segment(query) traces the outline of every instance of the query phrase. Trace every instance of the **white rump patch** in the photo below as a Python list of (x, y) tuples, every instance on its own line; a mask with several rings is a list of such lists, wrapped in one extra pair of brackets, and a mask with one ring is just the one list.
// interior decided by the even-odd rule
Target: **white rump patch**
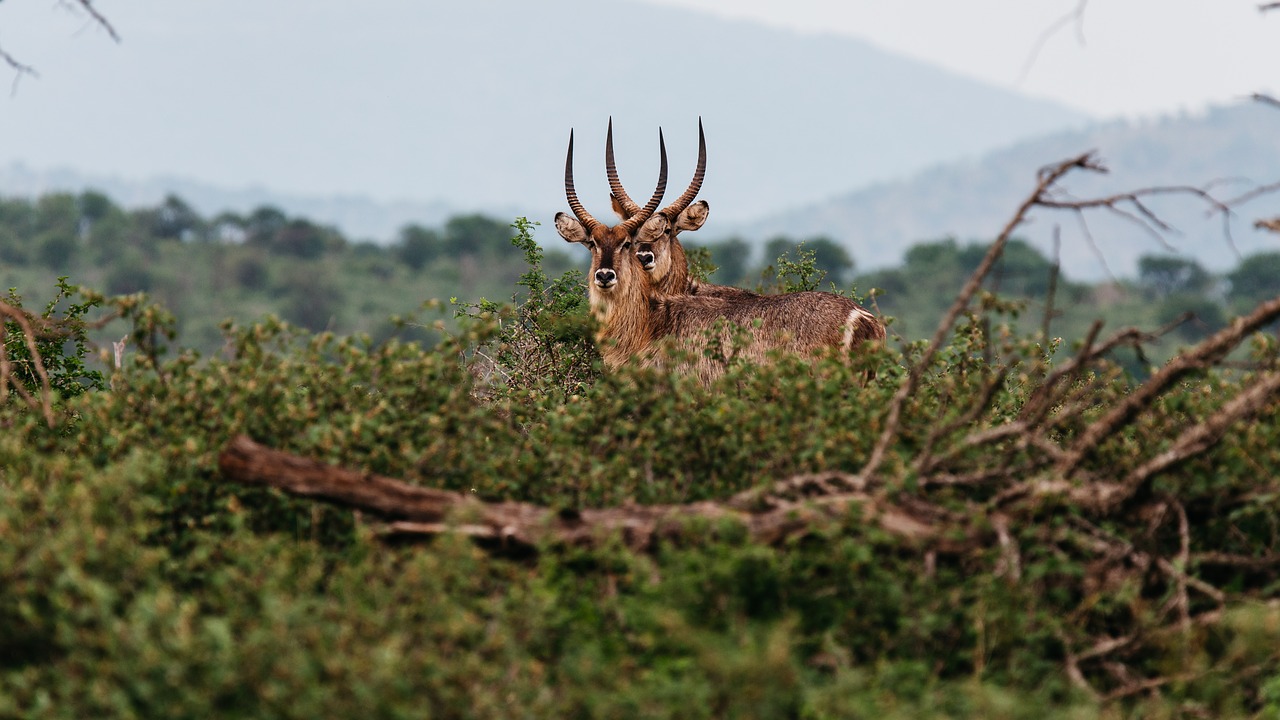
[(856, 330), (860, 326), (867, 322), (875, 321), (874, 316), (869, 312), (859, 307), (852, 310), (846, 320), (842, 346), (846, 351), (851, 348)]

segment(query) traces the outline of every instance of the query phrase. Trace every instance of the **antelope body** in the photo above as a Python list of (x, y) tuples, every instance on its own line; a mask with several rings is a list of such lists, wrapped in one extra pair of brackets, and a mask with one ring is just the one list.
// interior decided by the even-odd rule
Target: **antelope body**
[[(572, 132), (566, 165), (566, 192), (574, 217), (558, 212), (555, 223), (564, 240), (588, 245), (592, 253), (589, 289), (590, 304), (599, 324), (597, 338), (605, 364), (612, 369), (628, 363), (659, 367), (668, 363), (664, 345), (668, 340), (688, 352), (676, 369), (694, 373), (706, 383), (725, 372), (724, 354), (712, 358), (704, 350), (713, 342), (750, 362), (765, 362), (775, 351), (814, 355), (838, 349), (845, 352), (867, 340), (884, 340), (885, 330), (875, 317), (852, 300), (831, 293), (809, 292), (767, 296), (735, 288), (694, 283), (688, 276), (687, 259), (674, 236), (682, 229), (696, 229), (706, 220), (706, 201), (689, 206), (699, 188), (705, 167), (705, 143), (700, 141), (699, 168), (689, 189), (673, 205), (654, 213), (665, 189), (667, 169), (665, 146), (660, 132), (661, 168), (657, 191), (643, 209), (629, 200), (617, 180), (612, 157), (611, 128), (606, 153), (614, 206), (624, 221), (611, 228), (591, 217), (577, 198), (572, 179)], [(746, 342), (735, 342), (740, 333)]]

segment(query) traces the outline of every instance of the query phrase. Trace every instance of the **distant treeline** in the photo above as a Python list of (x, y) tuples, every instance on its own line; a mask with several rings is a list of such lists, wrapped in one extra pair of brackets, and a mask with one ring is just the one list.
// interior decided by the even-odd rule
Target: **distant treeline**
[[(228, 212), (205, 218), (179, 197), (171, 196), (155, 207), (125, 209), (100, 192), (77, 193), (52, 193), (36, 199), (0, 198), (0, 281), (34, 297), (56, 276), (112, 294), (147, 292), (179, 317), (179, 345), (213, 353), (221, 346), (223, 320), (247, 322), (270, 312), (307, 329), (369, 334), (376, 340), (398, 333), (429, 342), (434, 336), (420, 325), (400, 326), (390, 318), (415, 314), (426, 299), (503, 300), (512, 297), (525, 263), (512, 244), (510, 222), (473, 214), (456, 216), (439, 228), (407, 224), (386, 244), (350, 241), (339, 230), (265, 205), (243, 214)], [(1009, 245), (987, 289), (1026, 302), (1017, 322), (1044, 324), (1046, 309), (1051, 336), (1081, 338), (1094, 318), (1104, 318), (1109, 326), (1159, 327), (1190, 311), (1195, 316), (1176, 330), (1177, 342), (1192, 342), (1221, 326), (1232, 315), (1275, 293), (1280, 272), (1280, 251), (1245, 257), (1233, 271), (1213, 275), (1192, 259), (1169, 255), (1145, 256), (1137, 278), (1089, 285), (1056, 275), (1052, 261), (1028, 244), (1016, 240)], [(807, 255), (822, 276), (817, 286), (870, 295), (880, 311), (897, 319), (891, 330), (911, 339), (926, 336), (985, 251), (986, 241), (962, 243), (950, 238), (909, 248), (902, 267), (859, 273), (855, 258), (829, 237), (798, 239), (781, 236), (766, 242), (762, 254), (738, 238), (698, 246), (690, 241), (693, 256), (715, 282), (769, 290), (778, 286), (778, 272)], [(587, 266), (586, 252), (555, 247), (548, 249), (544, 268), (554, 275)]]

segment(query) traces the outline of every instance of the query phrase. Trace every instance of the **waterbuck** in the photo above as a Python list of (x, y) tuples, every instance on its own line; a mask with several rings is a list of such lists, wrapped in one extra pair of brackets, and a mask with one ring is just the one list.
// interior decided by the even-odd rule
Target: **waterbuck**
[[(674, 202), (653, 215), (650, 229), (634, 246), (637, 257), (661, 294), (739, 295), (748, 292), (739, 288), (697, 281), (689, 274), (687, 254), (678, 239), (679, 232), (697, 230), (706, 222), (709, 212), (709, 205), (704, 199), (691, 204), (701, 188), (706, 168), (706, 145), (702, 122), (699, 118), (699, 156), (693, 179), (684, 193)], [(614, 211), (625, 220), (640, 210), (624, 189), (616, 171), (612, 139), (612, 123), (610, 119), (606, 142), (606, 172), (609, 182)]]
[[(663, 292), (631, 248), (641, 242), (655, 243), (670, 235), (671, 224), (666, 215), (654, 213), (665, 190), (667, 167), (665, 144), (660, 131), (660, 175), (657, 189), (647, 205), (625, 214), (623, 222), (611, 228), (596, 220), (581, 205), (573, 186), (573, 136), (571, 131), (565, 178), (566, 195), (574, 217), (559, 212), (555, 219), (557, 230), (566, 241), (586, 244), (592, 252), (589, 288), (590, 306), (600, 325), (597, 336), (606, 366), (614, 368), (633, 361), (645, 366), (666, 365), (665, 340), (688, 352), (678, 368), (695, 373), (705, 383), (724, 373), (726, 353), (710, 354), (704, 351), (711, 342), (750, 362), (765, 362), (771, 353), (780, 351), (811, 355), (837, 350), (845, 352), (867, 340), (884, 340), (884, 327), (854, 301), (831, 293), (809, 292), (780, 295), (763, 295), (739, 290), (731, 294)], [(693, 197), (687, 190), (682, 200), (686, 205)]]

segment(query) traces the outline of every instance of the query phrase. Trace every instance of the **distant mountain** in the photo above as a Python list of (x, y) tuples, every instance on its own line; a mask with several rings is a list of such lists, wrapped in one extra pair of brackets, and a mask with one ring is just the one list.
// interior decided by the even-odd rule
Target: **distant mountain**
[[(1215, 108), (1203, 114), (1184, 115), (1143, 122), (1111, 122), (1081, 131), (1060, 133), (1020, 143), (973, 160), (934, 167), (906, 181), (881, 184), (724, 230), (760, 240), (779, 234), (797, 237), (828, 235), (848, 247), (863, 270), (898, 264), (910, 244), (952, 236), (962, 239), (992, 239), (1034, 187), (1037, 168), (1095, 149), (1111, 171), (1108, 175), (1072, 174), (1064, 185), (1077, 197), (1093, 197), (1151, 186), (1210, 185), (1219, 199), (1237, 198), (1256, 183), (1280, 183), (1280, 111), (1255, 103)], [(1042, 211), (1016, 233), (1050, 253), (1054, 226), (1060, 226), (1063, 269), (1074, 278), (1094, 280), (1108, 275), (1133, 276), (1140, 255), (1164, 252), (1158, 241), (1132, 223), (1095, 210), (1085, 218), (1097, 251), (1092, 248), (1077, 219), (1068, 213)], [(1216, 271), (1236, 266), (1237, 258), (1224, 234), (1221, 216), (1208, 217), (1206, 205), (1184, 195), (1152, 200), (1148, 204), (1179, 231), (1166, 239), (1181, 253)], [(1275, 235), (1253, 230), (1254, 219), (1280, 215), (1280, 193), (1272, 193), (1242, 206), (1231, 226), (1232, 240), (1243, 254), (1263, 249), (1280, 250)]]
[[(546, 222), (563, 206), (562, 171), (568, 131), (577, 128), (581, 193), (589, 208), (602, 215), (609, 210), (601, 164), (606, 119), (614, 116), (622, 177), (637, 196), (648, 194), (657, 172), (656, 129), (665, 127), (675, 186), (687, 182), (695, 159), (697, 118), (706, 121), (711, 162), (704, 191), (722, 220), (740, 220), (793, 206), (848, 188), (895, 178), (949, 159), (970, 157), (1017, 139), (1080, 125), (1084, 118), (1073, 110), (964, 78), (844, 36), (803, 34), (669, 7), (622, 0), (473, 0), (466, 2), (311, 0), (307, 4), (222, 0), (215, 3), (116, 3), (108, 12), (123, 40), (119, 46), (41, 3), (0, 3), (0, 23), (12, 29), (4, 48), (40, 70), (40, 79), (24, 79), (0, 113), (0, 168), (19, 161), (30, 169), (71, 168), (87, 175), (150, 184), (149, 177), (186, 178), (202, 187), (267, 188), (284, 196), (369, 198), (383, 204), (405, 199), (464, 211), (512, 208)], [(245, 191), (245, 206), (258, 203), (256, 191)]]

